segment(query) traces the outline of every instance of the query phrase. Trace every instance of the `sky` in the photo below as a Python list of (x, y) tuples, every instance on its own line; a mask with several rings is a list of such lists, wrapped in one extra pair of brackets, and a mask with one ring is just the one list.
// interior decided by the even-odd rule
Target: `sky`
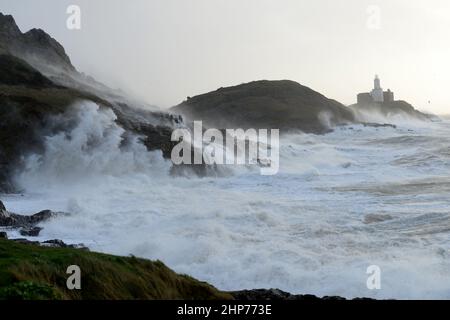
[[(375, 73), (380, 76), (382, 87), (394, 91), (396, 99), (406, 100), (421, 110), (441, 114), (450, 114), (450, 95), (447, 87), (450, 81), (450, 1), (446, 0), (270, 0), (38, 0), (0, 0), (0, 12), (13, 15), (18, 25), (24, 32), (32, 28), (42, 28), (63, 45), (77, 69), (114, 88), (122, 88), (151, 104), (165, 108), (178, 104), (187, 97), (211, 91), (218, 88), (263, 79), (275, 80), (288, 79), (296, 81), (345, 104), (355, 103), (357, 93), (370, 91)], [(66, 12), (68, 5), (78, 5), (81, 10), (81, 30), (69, 30), (65, 24), (69, 16)]]

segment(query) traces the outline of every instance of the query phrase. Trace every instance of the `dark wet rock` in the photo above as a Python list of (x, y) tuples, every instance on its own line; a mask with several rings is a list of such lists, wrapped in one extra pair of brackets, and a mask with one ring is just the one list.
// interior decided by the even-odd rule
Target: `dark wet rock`
[(15, 221), (13, 217), (11, 217), (11, 215), (8, 211), (4, 210), (0, 210), (0, 226), (11, 226)]
[(287, 292), (277, 289), (256, 289), (252, 290), (244, 290), (240, 291), (230, 292), (236, 300), (254, 301), (255, 300), (270, 300), (274, 301), (281, 300), (319, 300), (321, 299), (313, 295), (293, 295)]
[(161, 150), (164, 158), (170, 159), (172, 150), (177, 143), (170, 140), (173, 130), (173, 128), (169, 126), (153, 125), (152, 124), (135, 122), (126, 121), (119, 117), (118, 122), (124, 128), (129, 130), (134, 133), (140, 135), (142, 143), (146, 146), (149, 151)]
[(43, 244), (47, 244), (51, 246), (56, 247), (65, 248), (69, 246), (63, 241), (58, 239), (54, 239), (52, 240), (48, 240), (43, 242)]
[[(171, 167), (170, 174), (173, 176), (180, 176), (187, 177), (196, 176), (201, 177), (214, 176), (217, 171), (217, 165), (208, 165), (205, 163), (202, 151), (198, 148), (191, 146), (191, 154), (190, 158), (191, 160), (191, 164), (184, 163), (176, 165), (175, 164)], [(195, 164), (193, 160), (197, 157), (201, 158), (202, 160), (200, 164)], [(178, 144), (178, 142), (175, 143)]]
[[(325, 296), (321, 298), (314, 295), (305, 294), (301, 295), (294, 295), (284, 291), (277, 289), (256, 289), (252, 290), (245, 290), (239, 291), (229, 292), (236, 300), (249, 301), (258, 301), (269, 300), (273, 301), (284, 300), (296, 300), (309, 301), (332, 300), (346, 300), (348, 299), (338, 296)], [(368, 300), (372, 300), (368, 298), (357, 298), (353, 300), (362, 300), (360, 299)]]
[(273, 301), (282, 300), (319, 300), (319, 298), (313, 295), (293, 295), (287, 292), (277, 289), (256, 289), (252, 290), (244, 290), (240, 291), (232, 292), (231, 293), (235, 299), (240, 300), (275, 300)]
[[(67, 244), (63, 241), (58, 239), (48, 240), (43, 242), (35, 241), (24, 238), (16, 238), (14, 239), (9, 239), (9, 241), (11, 241), (23, 244), (39, 246), (44, 247), (61, 248), (76, 249), (86, 251), (90, 251), (88, 247), (87, 247), (83, 244)], [(0, 239), (7, 239), (8, 241), (7, 233), (5, 232), (0, 232)], [(25, 236), (32, 236), (30, 235), (22, 235)]]
[(35, 237), (39, 236), (40, 231), (44, 228), (38, 227), (33, 227), (31, 228), (24, 228), (20, 230), (20, 234), (23, 236)]
[(32, 224), (36, 224), (41, 222), (47, 220), (56, 215), (57, 214), (50, 210), (44, 210), (40, 212), (35, 214), (30, 217), (30, 221)]
[(48, 240), (41, 243), (42, 246), (46, 246), (58, 248), (67, 248), (78, 249), (86, 251), (89, 251), (89, 247), (88, 249), (84, 244), (67, 244), (63, 241), (59, 239), (55, 239), (51, 240)]
[(373, 123), (363, 123), (364, 127), (384, 128), (388, 127), (396, 129), (397, 127), (396, 125), (384, 123), (385, 124)]
[(49, 219), (49, 218), (55, 214), (49, 210), (44, 213), (40, 213), (30, 216), (26, 216), (12, 213), (5, 211), (0, 212), (0, 226), (17, 228), (22, 227), (30, 227)]
[(40, 245), (40, 242), (38, 241), (33, 241), (23, 238), (19, 238), (17, 239), (11, 239), (11, 241), (12, 241), (23, 244), (34, 245)]
[(30, 216), (21, 215), (13, 213), (7, 211), (3, 203), (0, 203), (0, 226), (4, 227), (21, 228), (21, 227), (25, 228), (29, 228), (33, 227), (37, 224), (47, 220), (56, 215), (57, 214), (49, 210), (45, 210)]
[(276, 289), (255, 289), (253, 290), (244, 290), (240, 291), (232, 292), (231, 293), (235, 299), (240, 300), (286, 300), (290, 295), (289, 293)]
[[(325, 296), (321, 298), (323, 299), (322, 300), (339, 301), (347, 300), (348, 299), (338, 296)], [(367, 298), (362, 298), (365, 299)], [(367, 299), (370, 300), (372, 299)]]

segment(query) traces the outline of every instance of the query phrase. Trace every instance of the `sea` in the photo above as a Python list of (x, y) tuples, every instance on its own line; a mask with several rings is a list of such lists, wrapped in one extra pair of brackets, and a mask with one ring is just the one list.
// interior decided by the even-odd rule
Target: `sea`
[[(276, 288), (295, 294), (312, 294), (320, 296), (367, 297), (382, 299), (450, 299), (450, 120), (421, 121), (406, 117), (383, 118), (379, 115), (365, 115), (368, 122), (389, 123), (396, 125), (382, 127), (351, 125), (336, 127), (328, 134), (317, 135), (298, 132), (281, 135), (279, 173), (264, 177), (256, 166), (231, 166), (224, 175), (201, 177), (195, 175), (175, 176), (171, 174), (171, 160), (164, 160), (160, 151), (149, 152), (136, 136), (127, 145), (123, 144), (123, 129), (115, 123), (116, 116), (112, 111), (99, 109), (95, 104), (85, 102), (78, 107), (77, 124), (68, 132), (46, 137), (45, 154), (27, 154), (25, 169), (17, 174), (16, 181), (22, 189), (22, 193), (0, 196), (9, 211), (28, 215), (46, 209), (65, 213), (39, 225), (43, 228), (37, 240), (61, 239), (67, 243), (82, 243), (94, 251), (160, 260), (177, 272), (190, 275), (224, 290)], [(379, 287), (369, 286), (374, 265), (379, 272)], [(17, 230), (7, 230), (10, 238), (21, 237)]]

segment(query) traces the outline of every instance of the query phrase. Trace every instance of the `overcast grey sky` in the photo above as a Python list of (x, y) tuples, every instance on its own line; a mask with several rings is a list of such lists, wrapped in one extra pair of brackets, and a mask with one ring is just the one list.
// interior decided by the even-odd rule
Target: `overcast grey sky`
[[(355, 103), (356, 93), (371, 90), (374, 74), (380, 74), (383, 88), (394, 90), (396, 98), (406, 100), (423, 110), (439, 113), (450, 113), (450, 94), (447, 88), (450, 83), (450, 1), (446, 0), (271, 0), (66, 0), (0, 0), (0, 11), (14, 16), (22, 32), (34, 27), (42, 28), (63, 44), (76, 67), (82, 71), (113, 87), (124, 87), (150, 103), (166, 107), (174, 105), (191, 96), (227, 86), (260, 79), (291, 79), (314, 89), (345, 104)], [(82, 30), (67, 30), (66, 25), (66, 9), (69, 4), (79, 4), (82, 14)], [(375, 23), (372, 5), (378, 6), (381, 12), (379, 29)]]

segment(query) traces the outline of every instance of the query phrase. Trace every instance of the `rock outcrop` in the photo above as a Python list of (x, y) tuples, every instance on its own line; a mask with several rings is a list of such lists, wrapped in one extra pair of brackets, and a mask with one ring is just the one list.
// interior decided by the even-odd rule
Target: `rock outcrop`
[(202, 120), (206, 126), (222, 129), (227, 128), (275, 128), (283, 130), (299, 130), (310, 133), (323, 133), (328, 131), (334, 126), (354, 122), (354, 116), (351, 110), (337, 101), (330, 99), (311, 89), (289, 80), (275, 81), (256, 81), (232, 87), (222, 88), (215, 91), (190, 98), (170, 110), (176, 113), (180, 113), (190, 120)]
[(23, 236), (31, 237), (35, 237), (39, 236), (40, 230), (41, 232), (43, 228), (39, 227), (25, 227), (27, 228), (23, 228), (20, 230), (20, 234)]
[(429, 121), (437, 117), (427, 114), (423, 113), (419, 111), (406, 101), (399, 100), (397, 101), (393, 101), (381, 103), (355, 104), (350, 106), (350, 107), (354, 112), (358, 120), (365, 121), (365, 117), (371, 114), (378, 115), (383, 117), (387, 120), (397, 117), (408, 119), (415, 119), (425, 121)]
[[(37, 237), (44, 228), (37, 226), (37, 225), (50, 219), (57, 216), (58, 213), (49, 210), (45, 210), (29, 216), (9, 212), (0, 200), (0, 227), (15, 230), (19, 229), (20, 235), (26, 237)], [(82, 244), (67, 244), (63, 241), (58, 239), (48, 240), (42, 242), (29, 240), (25, 238), (18, 238), (10, 240), (18, 243), (61, 248), (75, 248), (87, 250), (89, 249)], [(7, 232), (3, 231), (0, 234), (0, 238), (8, 239)]]
[(75, 70), (63, 46), (41, 29), (32, 29), (25, 33), (21, 32), (12, 16), (0, 14), (0, 43), (4, 43), (0, 49), (29, 62), (36, 68), (51, 68), (55, 71), (55, 67), (59, 68), (61, 72), (74, 72)]
[[(253, 290), (246, 290), (231, 292), (230, 293), (236, 300), (247, 301), (276, 301), (285, 300), (308, 301), (333, 300), (337, 301), (342, 300), (346, 300), (348, 299), (338, 296), (330, 296), (318, 297), (314, 295), (305, 294), (303, 295), (296, 295), (288, 293), (278, 289), (255, 289)], [(373, 300), (368, 298), (356, 298), (352, 300)]]
[(56, 215), (57, 214), (49, 210), (45, 210), (37, 213), (30, 216), (21, 215), (9, 212), (6, 209), (2, 202), (0, 200), (0, 227), (22, 228), (31, 228), (40, 223), (47, 220)]

